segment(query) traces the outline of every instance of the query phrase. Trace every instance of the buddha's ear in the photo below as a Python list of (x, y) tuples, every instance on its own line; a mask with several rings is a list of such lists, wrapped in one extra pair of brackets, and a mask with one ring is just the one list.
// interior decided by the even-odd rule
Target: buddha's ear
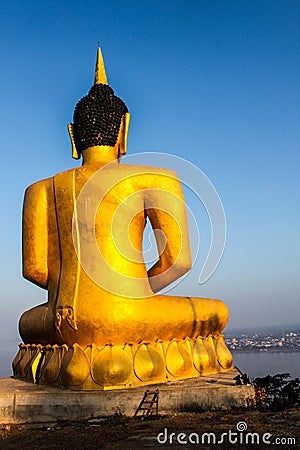
[(122, 116), (120, 129), (120, 133), (118, 138), (119, 142), (119, 153), (121, 157), (126, 154), (127, 150), (127, 142), (128, 134), (130, 119), (130, 114), (128, 111), (126, 114)]
[(80, 159), (80, 155), (77, 150), (76, 147), (74, 137), (74, 126), (72, 123), (68, 123), (68, 130), (72, 146), (72, 157), (75, 159)]

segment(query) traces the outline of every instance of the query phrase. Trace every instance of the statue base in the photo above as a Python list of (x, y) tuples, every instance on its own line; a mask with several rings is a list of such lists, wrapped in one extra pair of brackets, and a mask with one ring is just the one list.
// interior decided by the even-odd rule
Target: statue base
[(130, 388), (152, 384), (197, 377), (228, 371), (232, 369), (232, 357), (224, 342), (223, 334), (218, 336), (200, 337), (193, 339), (187, 338), (165, 342), (158, 341), (154, 343), (126, 344), (122, 346), (108, 345), (100, 347), (93, 345), (81, 346), (77, 344), (71, 346), (20, 344), (18, 352), (13, 362), (13, 372), (15, 378), (41, 385), (61, 386), (73, 390), (108, 390)]
[[(130, 389), (107, 391), (71, 391), (58, 387), (33, 384), (10, 378), (0, 379), (0, 424), (53, 423), (64, 420), (75, 421), (110, 416), (116, 413), (122, 413), (129, 417), (134, 415), (146, 390), (146, 387), (138, 387)], [(253, 403), (255, 393), (253, 385), (235, 385), (235, 377), (239, 374), (238, 370), (234, 369), (227, 372), (180, 381), (175, 381), (151, 386), (151, 390), (159, 389), (159, 404), (158, 413), (165, 416), (179, 412), (197, 412), (205, 410), (221, 410), (225, 411), (238, 408), (245, 408)]]

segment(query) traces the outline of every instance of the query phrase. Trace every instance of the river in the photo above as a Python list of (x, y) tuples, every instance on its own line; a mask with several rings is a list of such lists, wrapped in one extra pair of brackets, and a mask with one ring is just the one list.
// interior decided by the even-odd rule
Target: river
[(280, 373), (290, 373), (292, 378), (300, 377), (300, 352), (239, 352), (233, 353), (234, 361), (234, 365), (238, 367), (243, 373), (247, 373), (250, 378), (261, 377), (268, 375), (274, 375)]

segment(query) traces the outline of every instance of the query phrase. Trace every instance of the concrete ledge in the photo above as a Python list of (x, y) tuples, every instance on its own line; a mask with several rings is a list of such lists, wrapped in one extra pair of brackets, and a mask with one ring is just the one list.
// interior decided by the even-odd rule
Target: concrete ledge
[(108, 416), (120, 411), (128, 416), (133, 416), (144, 394), (147, 389), (153, 390), (159, 387), (159, 414), (171, 414), (181, 411), (190, 411), (219, 409), (228, 410), (235, 408), (247, 406), (247, 400), (255, 395), (253, 386), (236, 386), (233, 379), (239, 372), (235, 369), (229, 372), (217, 374), (205, 377), (199, 377), (191, 379), (129, 389), (108, 391), (73, 391), (33, 384), (10, 378), (0, 379), (0, 423), (5, 424), (21, 423), (54, 422), (61, 420), (82, 420), (97, 417)]

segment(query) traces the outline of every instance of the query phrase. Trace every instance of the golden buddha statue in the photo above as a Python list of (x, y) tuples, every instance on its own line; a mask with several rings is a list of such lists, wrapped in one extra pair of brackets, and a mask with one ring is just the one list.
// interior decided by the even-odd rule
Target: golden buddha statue
[[(48, 301), (25, 312), (20, 319), (19, 328), (23, 342), (13, 364), (15, 377), (39, 383), (65, 386), (74, 389), (118, 389), (199, 376), (232, 369), (232, 357), (225, 344), (222, 334), (228, 320), (228, 308), (219, 300), (162, 295), (157, 293), (190, 270), (191, 261), (186, 211), (181, 185), (176, 174), (170, 170), (152, 167), (120, 164), (121, 157), (125, 154), (130, 116), (127, 107), (108, 86), (101, 51), (98, 47), (95, 83), (87, 95), (76, 104), (73, 123), (68, 125), (74, 157), (83, 160), (82, 166), (35, 183), (26, 190), (23, 211), (23, 276), (48, 291)], [(158, 261), (147, 271), (142, 250), (143, 234), (147, 218), (151, 224), (155, 234), (159, 257)]]

